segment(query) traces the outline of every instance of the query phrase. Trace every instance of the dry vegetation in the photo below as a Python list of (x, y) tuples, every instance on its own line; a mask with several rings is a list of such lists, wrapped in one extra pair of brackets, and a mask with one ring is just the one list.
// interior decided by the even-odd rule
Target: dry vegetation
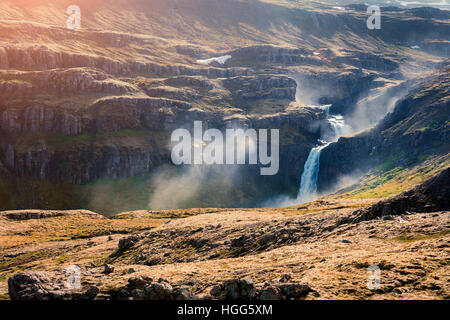
[(373, 198), (380, 198), (389, 197), (397, 194), (427, 180), (450, 166), (450, 154), (447, 153), (442, 155), (429, 157), (429, 158), (412, 167), (400, 166), (396, 166), (392, 168), (391, 164), (387, 163), (372, 171), (360, 178), (359, 182), (351, 186), (343, 189), (336, 194), (336, 198), (358, 199)]
[[(296, 74), (317, 79), (317, 87), (331, 79), (329, 90), (342, 99), (349, 94), (349, 87), (373, 77), (381, 87), (388, 88), (399, 85), (397, 70), (407, 77), (422, 77), (442, 58), (423, 51), (411, 50), (407, 42), (401, 45), (389, 33), (383, 41), (368, 36), (365, 27), (366, 12), (350, 11), (347, 16), (330, 6), (322, 7), (313, 1), (235, 1), (232, 6), (221, 0), (180, 0), (176, 10), (165, 1), (140, 1), (124, 6), (122, 0), (104, 6), (104, 1), (81, 0), (77, 3), (83, 7), (83, 29), (76, 31), (65, 29), (67, 1), (20, 1), (0, 2), (0, 49), (18, 50), (24, 62), (10, 61), (11, 65), (0, 71), (0, 84), (7, 88), (1, 102), (11, 111), (9, 122), (14, 123), (16, 111), (43, 104), (50, 110), (69, 114), (84, 124), (96, 118), (104, 130), (59, 133), (43, 131), (41, 123), (36, 130), (15, 133), (14, 147), (16, 160), (28, 152), (50, 148), (53, 153), (65, 154), (91, 147), (127, 147), (154, 151), (157, 145), (165, 156), (167, 133), (155, 128), (174, 120), (165, 116), (185, 107), (194, 114), (220, 116), (224, 122), (235, 119), (258, 121), (269, 116), (298, 115), (308, 123), (319, 116), (318, 112), (305, 107), (306, 101), (293, 101), (290, 83), (270, 86), (249, 100), (241, 97), (253, 93), (252, 83), (262, 88), (269, 79), (281, 83), (286, 74)], [(410, 213), (355, 223), (340, 223), (357, 210), (423, 182), (449, 166), (449, 153), (407, 168), (395, 162), (384, 164), (357, 184), (337, 194), (300, 206), (278, 209), (198, 209), (124, 212), (107, 219), (102, 214), (148, 206), (148, 181), (137, 174), (130, 177), (123, 172), (112, 174), (119, 179), (101, 179), (102, 173), (81, 185), (54, 184), (48, 180), (31, 183), (24, 177), (16, 177), (27, 197), (46, 200), (35, 206), (89, 207), (72, 202), (77, 194), (100, 195), (87, 203), (100, 214), (85, 210), (59, 211), (24, 210), (0, 212), (0, 299), (8, 299), (7, 278), (23, 271), (62, 271), (74, 264), (81, 266), (83, 290), (93, 285), (100, 289), (99, 299), (107, 299), (124, 287), (131, 276), (145, 275), (188, 286), (193, 293), (205, 298), (216, 283), (233, 278), (252, 279), (258, 286), (287, 274), (296, 282), (307, 282), (312, 290), (305, 299), (450, 299), (450, 217), (448, 212)], [(209, 179), (197, 205), (221, 205), (219, 198), (244, 198), (249, 195), (233, 185), (228, 189)], [(122, 100), (144, 101), (161, 114), (147, 116), (153, 122), (143, 129), (137, 106), (134, 119)], [(282, 127), (282, 146), (317, 141), (304, 131), (286, 125)], [(71, 163), (74, 175), (84, 171), (83, 156), (78, 163), (70, 156), (47, 170), (66, 172)], [(0, 200), (5, 209), (17, 207), (11, 190), (13, 185), (0, 179)], [(372, 264), (381, 268), (381, 288), (373, 291), (366, 287), (367, 269)], [(227, 65), (210, 67), (195, 61), (229, 53), (234, 55)], [(386, 21), (400, 19), (402, 31), (410, 31), (412, 17), (392, 11), (383, 16)], [(118, 253), (119, 240), (134, 235), (137, 242)], [(446, 30), (445, 22), (430, 19), (433, 27)], [(106, 262), (115, 266), (114, 273), (103, 273)], [(413, 131), (425, 130), (428, 123), (419, 122)], [(370, 53), (372, 61), (365, 61), (365, 53)], [(286, 92), (272, 98), (268, 93)], [(162, 108), (158, 99), (171, 105)], [(210, 192), (215, 184), (221, 193)], [(263, 186), (255, 184), (250, 188), (258, 190)], [(290, 122), (298, 125), (297, 117)]]
[[(134, 268), (132, 276), (143, 275), (166, 279), (172, 283), (187, 285), (199, 296), (208, 295), (213, 285), (231, 278), (252, 278), (257, 285), (279, 278), (288, 273), (294, 282), (308, 282), (312, 290), (306, 299), (446, 299), (450, 298), (449, 271), (450, 220), (448, 212), (413, 214), (352, 224), (340, 224), (338, 219), (350, 215), (356, 208), (368, 205), (374, 201), (322, 199), (307, 205), (282, 209), (250, 209), (246, 210), (202, 209), (167, 211), (144, 211), (123, 213), (108, 219), (89, 212), (61, 212), (60, 216), (17, 221), (7, 217), (8, 212), (1, 213), (0, 294), (7, 296), (6, 278), (20, 271), (38, 271), (62, 270), (75, 263), (83, 269), (82, 287), (99, 286), (103, 298), (125, 286), (130, 275), (130, 268)], [(379, 290), (369, 290), (366, 285), (367, 275), (366, 270), (369, 265), (377, 265), (381, 268), (382, 284)], [(118, 239), (134, 234), (140, 239), (134, 246), (117, 256), (111, 256), (117, 249)], [(114, 264), (116, 270), (109, 275), (102, 273), (104, 263)]]

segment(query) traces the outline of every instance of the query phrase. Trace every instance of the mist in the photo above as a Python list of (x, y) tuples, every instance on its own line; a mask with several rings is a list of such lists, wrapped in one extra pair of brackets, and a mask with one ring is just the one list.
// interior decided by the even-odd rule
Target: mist
[[(340, 136), (348, 136), (354, 133), (369, 129), (375, 125), (394, 109), (397, 102), (405, 96), (412, 85), (414, 81), (406, 81), (398, 83), (392, 83), (392, 85), (381, 89), (372, 89), (364, 94), (353, 107), (349, 106), (347, 114), (343, 115), (329, 114), (328, 119), (329, 124), (328, 128), (322, 128), (322, 138), (330, 143), (337, 142)], [(278, 196), (263, 202), (261, 207), (287, 207), (309, 202), (315, 200), (320, 197), (346, 188), (359, 182), (362, 172), (355, 172), (350, 175), (341, 176), (337, 182), (332, 187), (325, 191), (321, 192), (313, 192), (306, 194), (300, 194), (301, 178), (306, 166), (307, 160), (302, 172), (292, 173), (299, 177), (299, 194), (295, 197), (287, 195)], [(296, 98), (297, 102), (314, 107), (325, 108), (319, 104), (323, 97), (327, 97), (333, 91), (325, 86), (315, 87), (299, 75), (292, 76), (297, 82), (297, 87)], [(339, 124), (342, 130), (337, 130), (337, 120), (341, 121)], [(320, 154), (318, 160), (320, 165)]]
[(370, 128), (377, 124), (381, 120), (389, 113), (392, 112), (397, 102), (406, 95), (411, 85), (410, 81), (401, 84), (393, 86), (389, 88), (375, 91), (368, 96), (359, 100), (356, 105), (353, 112), (345, 118), (347, 124), (351, 126), (355, 132), (365, 130)]
[(349, 175), (345, 175), (341, 176), (335, 184), (329, 189), (325, 191), (312, 193), (305, 197), (300, 198), (299, 195), (295, 198), (285, 195), (275, 197), (266, 201), (261, 204), (261, 207), (266, 208), (279, 208), (295, 206), (311, 202), (318, 199), (323, 196), (334, 194), (343, 193), (350, 189), (361, 181), (361, 177), (362, 173), (358, 171), (357, 173), (356, 170), (353, 174)]
[[(243, 197), (237, 186), (242, 185), (244, 176), (243, 172), (245, 169), (247, 174), (252, 171), (248, 167), (258, 170), (258, 166), (248, 164), (251, 158), (256, 159), (258, 155), (257, 148), (258, 142), (249, 136), (243, 140), (237, 138), (233, 148), (224, 143), (223, 148), (223, 153), (224, 163), (226, 159), (239, 159), (239, 155), (245, 155), (245, 164), (201, 164), (172, 166), (167, 165), (159, 169), (151, 178), (151, 193), (149, 197), (149, 208), (154, 209), (172, 209), (196, 207), (225, 207), (239, 204)], [(199, 159), (210, 156), (206, 147), (211, 144), (216, 143), (216, 141), (212, 141), (207, 143), (197, 139), (191, 139), (192, 151), (201, 147)], [(169, 150), (173, 150), (173, 142), (168, 147)], [(235, 126), (231, 129), (243, 129)]]
[(161, 169), (152, 177), (151, 188), (153, 192), (150, 196), (149, 203), (149, 208), (154, 209), (177, 209), (183, 207), (196, 199), (202, 183), (205, 179), (206, 175), (204, 171), (198, 167), (194, 166), (185, 170), (181, 173), (174, 173), (172, 169), (167, 168)]

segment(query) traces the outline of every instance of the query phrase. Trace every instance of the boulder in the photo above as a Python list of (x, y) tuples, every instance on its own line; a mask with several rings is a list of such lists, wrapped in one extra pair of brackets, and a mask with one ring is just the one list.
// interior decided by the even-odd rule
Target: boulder
[(153, 278), (146, 276), (136, 276), (128, 279), (129, 286), (132, 288), (136, 288), (141, 289), (145, 288), (146, 286), (153, 282)]
[(157, 283), (153, 283), (148, 286), (144, 289), (146, 299), (149, 300), (173, 300), (173, 289), (171, 285), (169, 283), (165, 282), (159, 282)]
[(211, 291), (211, 295), (215, 297), (224, 299), (229, 300), (248, 300), (256, 298), (257, 289), (252, 280), (244, 279), (231, 279), (224, 282), (220, 285), (214, 287)]
[(260, 300), (283, 300), (284, 297), (282, 292), (280, 288), (277, 286), (273, 285), (269, 285), (269, 286), (263, 289), (260, 294)]
[(260, 297), (261, 300), (287, 300), (298, 299), (306, 295), (311, 290), (308, 284), (304, 283), (279, 283), (275, 282), (273, 283), (267, 283), (265, 287), (261, 290)]
[(62, 282), (50, 273), (40, 272), (42, 273), (34, 272), (28, 272), (26, 273), (19, 273), (8, 279), (8, 286), (9, 294), (12, 300), (60, 300), (70, 297), (70, 290), (66, 288)]
[(141, 238), (137, 237), (139, 236), (133, 235), (131, 236), (130, 236), (123, 238), (120, 239), (118, 245), (118, 249), (110, 256), (113, 257), (119, 255), (126, 251), (136, 244), (136, 242)]
[(114, 266), (109, 264), (105, 264), (104, 267), (104, 273), (106, 274), (110, 274), (114, 272), (115, 268)]
[(287, 299), (296, 299), (300, 298), (305, 295), (311, 290), (308, 284), (306, 283), (282, 283), (278, 285), (278, 286), (283, 294), (285, 295)]

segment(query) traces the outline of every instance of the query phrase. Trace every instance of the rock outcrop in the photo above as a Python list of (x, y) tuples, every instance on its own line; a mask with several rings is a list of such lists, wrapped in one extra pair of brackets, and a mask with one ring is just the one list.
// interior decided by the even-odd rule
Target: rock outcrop
[(52, 217), (63, 216), (63, 212), (53, 211), (29, 210), (26, 210), (28, 211), (22, 211), (4, 212), (1, 214), (5, 216), (9, 219), (14, 220), (20, 220), (39, 219), (50, 218)]
[(139, 276), (135, 277), (129, 278), (127, 286), (112, 297), (116, 299), (149, 300), (198, 300), (199, 298), (193, 294), (191, 288), (185, 286), (171, 285), (168, 281), (163, 279), (155, 280), (153, 278), (146, 276)]
[(336, 62), (340, 63), (344, 63), (355, 67), (360, 68), (371, 70), (375, 70), (384, 73), (391, 73), (399, 68), (399, 63), (396, 62), (390, 59), (387, 59), (380, 55), (355, 51), (346, 50), (344, 56), (340, 56), (335, 58)]
[(8, 279), (9, 294), (12, 300), (81, 300), (91, 300), (95, 298), (99, 291), (97, 287), (89, 287), (84, 292), (70, 287), (67, 282), (67, 276), (64, 271), (57, 271), (53, 272), (35, 272), (19, 273)]
[[(193, 288), (185, 285), (172, 284), (168, 281), (161, 278), (155, 281), (152, 277), (140, 275), (129, 278), (126, 286), (122, 288), (117, 288), (113, 291), (103, 293), (111, 299), (118, 300), (197, 300), (205, 299), (228, 300), (292, 300), (299, 299), (307, 295), (312, 290), (307, 283), (282, 283), (275, 281), (266, 283), (258, 288), (251, 279), (231, 279), (219, 284), (215, 285), (211, 291), (211, 296), (199, 297), (193, 293)], [(29, 272), (16, 274), (8, 280), (9, 293), (12, 300), (94, 300), (101, 291), (96, 287), (73, 289), (62, 277), (64, 273), (60, 271), (52, 272)]]
[(389, 199), (381, 201), (365, 209), (361, 209), (354, 213), (355, 217), (351, 221), (355, 223), (366, 220), (370, 220), (387, 216), (394, 216), (412, 213), (434, 212), (450, 209), (450, 168), (445, 170), (436, 176), (412, 189), (402, 193), (399, 195)]
[(305, 296), (312, 290), (307, 283), (282, 283), (275, 281), (266, 283), (261, 287), (256, 287), (252, 280), (246, 279), (231, 279), (213, 287), (211, 294), (214, 298), (224, 300), (295, 300)]
[(24, 97), (29, 95), (33, 92), (33, 88), (32, 84), (29, 83), (24, 81), (0, 81), (0, 96), (1, 98), (6, 100), (7, 99), (18, 97)]
[(278, 47), (267, 45), (259, 45), (247, 47), (237, 49), (228, 53), (232, 56), (231, 60), (227, 63), (238, 63), (241, 61), (246, 62), (251, 61), (255, 64), (267, 63), (268, 64), (297, 65), (305, 64), (306, 65), (321, 65), (325, 63), (319, 58), (314, 56), (312, 51), (304, 48), (290, 48)]
[(198, 68), (182, 65), (167, 65), (149, 62), (126, 61), (113, 59), (105, 56), (91, 55), (61, 51), (55, 51), (43, 45), (38, 45), (26, 47), (10, 45), (1, 48), (1, 60), (4, 67), (12, 68), (20, 70), (44, 70), (62, 68), (76, 68), (83, 67), (96, 68), (113, 75), (124, 75), (133, 72), (144, 72), (159, 75), (199, 75), (214, 78), (223, 77), (246, 76), (253, 75), (254, 71), (248, 68), (229, 68), (225, 69), (212, 67), (202, 68)]
[(354, 106), (359, 99), (368, 93), (374, 84), (374, 79), (378, 76), (362, 69), (353, 68), (342, 71), (338, 70), (334, 71), (306, 72), (295, 74), (299, 84), (299, 91), (298, 96), (301, 102), (303, 94), (309, 97), (323, 105), (332, 104), (330, 111), (335, 114), (351, 114)]

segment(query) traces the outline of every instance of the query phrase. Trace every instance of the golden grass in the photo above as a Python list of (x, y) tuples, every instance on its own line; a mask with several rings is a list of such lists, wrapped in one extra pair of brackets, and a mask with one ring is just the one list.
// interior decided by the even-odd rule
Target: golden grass
[(333, 196), (333, 198), (355, 199), (376, 198), (382, 198), (396, 195), (413, 187), (429, 179), (450, 166), (450, 154), (447, 154), (429, 159), (418, 165), (411, 168), (397, 167), (385, 172), (375, 172), (363, 178), (361, 182), (354, 186), (352, 186), (350, 191), (338, 192), (338, 195)]
[(0, 248), (4, 249), (15, 246), (42, 243), (52, 241), (61, 241), (73, 239), (81, 239), (113, 234), (124, 234), (133, 233), (154, 228), (163, 224), (169, 219), (150, 217), (144, 217), (128, 219), (93, 219), (90, 217), (71, 215), (46, 219), (19, 221), (7, 221), (8, 226), (8, 230), (0, 233)]

